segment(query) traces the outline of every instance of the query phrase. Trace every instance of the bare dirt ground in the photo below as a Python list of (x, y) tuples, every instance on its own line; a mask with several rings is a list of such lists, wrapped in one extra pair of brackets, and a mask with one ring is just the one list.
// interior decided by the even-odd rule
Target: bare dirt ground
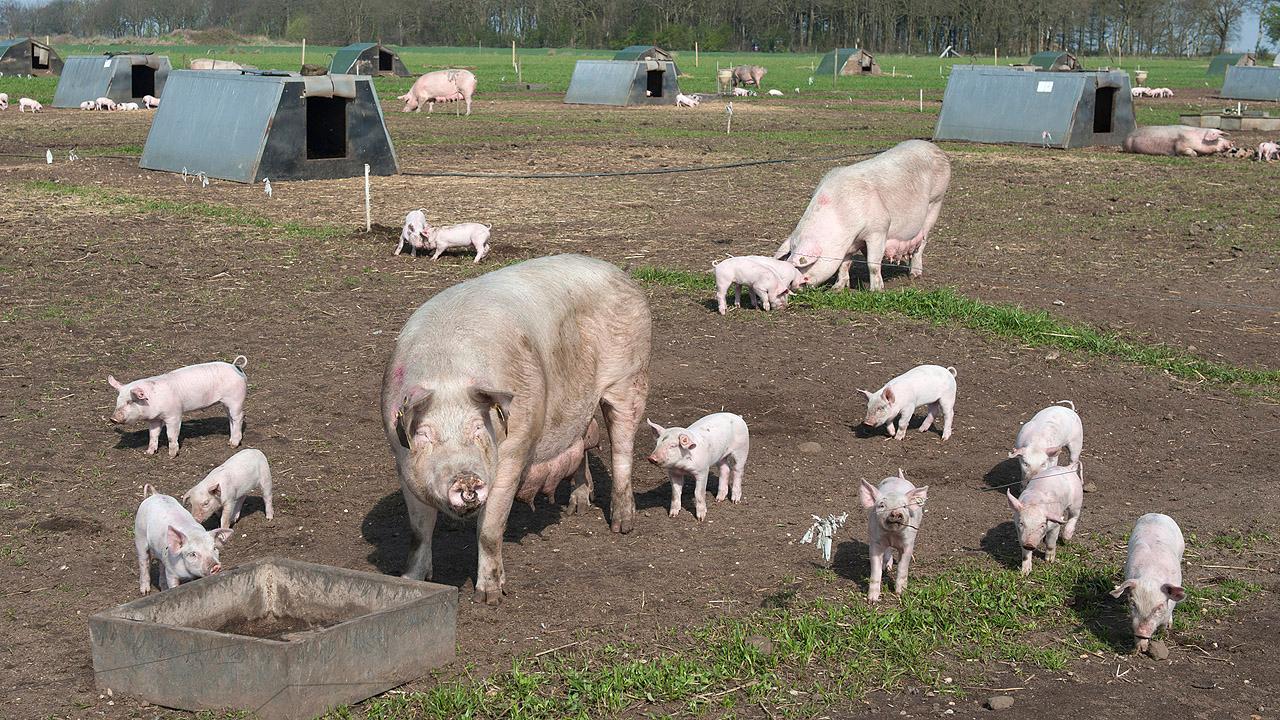
[[(153, 717), (157, 710), (92, 687), (86, 616), (136, 596), (131, 520), (145, 482), (176, 496), (229, 456), (225, 419), (212, 409), (187, 418), (180, 457), (145, 457), (145, 430), (113, 428), (105, 419), (114, 400), (105, 375), (133, 379), (194, 362), (248, 355), (250, 384), (245, 446), (264, 450), (277, 476), (277, 518), (270, 524), (252, 503), (223, 559), (232, 564), (273, 553), (362, 570), (400, 572), (410, 536), (376, 408), (381, 371), (396, 333), (414, 306), (474, 271), (466, 254), (438, 261), (391, 256), (396, 229), (317, 240), (177, 211), (95, 199), (96, 189), (148, 199), (233, 206), (281, 222), (363, 229), (359, 180), (277, 184), (271, 201), (257, 188), (216, 182), (206, 189), (111, 158), (56, 165), (0, 155), (0, 294), (4, 299), (0, 336), (10, 355), (0, 388), (0, 590), (5, 651), (0, 656), (0, 717)], [(930, 484), (929, 510), (912, 573), (927, 574), (960, 562), (1014, 563), (1008, 509), (995, 487), (1015, 479), (1004, 457), (1020, 423), (1049, 402), (1075, 399), (1087, 427), (1086, 464), (1098, 491), (1087, 496), (1080, 543), (1119, 562), (1131, 522), (1147, 510), (1173, 514), (1189, 535), (1276, 530), (1280, 499), (1263, 488), (1279, 459), (1276, 404), (1115, 362), (997, 343), (965, 330), (872, 316), (739, 311), (721, 320), (706, 299), (652, 286), (655, 333), (650, 418), (667, 425), (723, 409), (741, 413), (751, 426), (753, 450), (741, 506), (713, 505), (707, 522), (665, 516), (670, 488), (655, 467), (637, 468), (638, 529), (627, 537), (610, 534), (600, 511), (571, 518), (550, 504), (515, 508), (504, 549), (511, 594), (500, 609), (459, 604), (459, 663), (444, 676), (509, 668), (510, 659), (581, 640), (581, 649), (648, 639), (752, 608), (784, 586), (804, 597), (866, 591), (865, 528), (853, 520), (838, 545), (834, 580), (817, 575), (813, 549), (796, 544), (811, 515), (855, 510), (857, 482), (895, 473)], [(951, 192), (926, 257), (925, 287), (950, 286), (986, 301), (1010, 301), (1238, 365), (1275, 368), (1280, 327), (1280, 235), (1270, 194), (1277, 166), (1225, 159), (1169, 160), (1127, 157), (1110, 150), (1071, 151), (947, 145), (955, 167)], [(375, 179), (375, 221), (393, 227), (413, 207), (426, 207), (432, 220), (494, 223), (494, 262), (578, 251), (622, 264), (701, 270), (725, 254), (768, 254), (787, 235), (830, 161), (698, 173), (598, 179), (518, 180), (399, 177)], [(932, 117), (870, 106), (744, 106), (727, 138), (717, 112), (567, 110), (548, 100), (479, 106), (471, 118), (387, 115), (405, 170), (572, 171), (685, 165), (857, 152), (928, 133)], [(1226, 624), (1203, 626), (1164, 662), (1112, 655), (1080, 657), (1062, 674), (999, 666), (956, 672), (982, 688), (1017, 687), (1018, 709), (1046, 716), (1137, 717), (1176, 698), (1185, 717), (1269, 717), (1277, 705), (1274, 554), (1200, 547), (1186, 569), (1188, 586), (1225, 576), (1263, 584)], [(856, 393), (922, 361), (957, 366), (961, 390), (954, 438), (914, 433), (899, 444), (857, 429), (864, 405)], [(112, 154), (143, 142), (146, 116), (56, 112), (35, 120), (0, 117), (0, 152), (32, 155), (46, 146)], [(475, 566), (474, 529), (447, 525), (435, 540), (436, 581), (466, 587)], [(840, 712), (978, 715), (982, 689), (957, 702), (910, 690)], [(42, 179), (90, 189), (70, 196), (31, 183)], [(822, 445), (818, 455), (795, 450), (807, 440)]]

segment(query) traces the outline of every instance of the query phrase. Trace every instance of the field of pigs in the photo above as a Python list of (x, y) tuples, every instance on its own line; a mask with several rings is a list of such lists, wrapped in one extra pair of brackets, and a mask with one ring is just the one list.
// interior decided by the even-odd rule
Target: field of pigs
[[(117, 395), (107, 376), (129, 381), (199, 362), (247, 357), (244, 444), (271, 459), (274, 519), (253, 495), (220, 556), (225, 567), (272, 555), (394, 575), (404, 571), (411, 547), (408, 517), (380, 416), (380, 386), (399, 331), (417, 306), (453, 284), (530, 258), (579, 252), (625, 269), (647, 297), (653, 323), (647, 419), (681, 428), (712, 412), (738, 413), (751, 429), (740, 503), (710, 501), (704, 522), (694, 518), (694, 483), (683, 486), (683, 512), (671, 518), (667, 472), (645, 461), (655, 436), (642, 422), (633, 455), (636, 513), (630, 534), (611, 533), (609, 441), (590, 453), (596, 501), (585, 513), (568, 514), (569, 488), (513, 507), (502, 548), (508, 592), (497, 608), (470, 601), (478, 561), (475, 526), (442, 519), (434, 534), (434, 581), (459, 587), (457, 660), (441, 671), (331, 717), (985, 717), (1007, 695), (1019, 716), (1136, 718), (1176, 700), (1184, 717), (1273, 717), (1280, 702), (1276, 467), (1280, 465), (1280, 247), (1273, 164), (1224, 157), (1150, 158), (1104, 149), (1067, 151), (943, 142), (952, 178), (918, 278), (887, 266), (883, 293), (866, 291), (866, 268), (854, 263), (855, 292), (803, 289), (782, 310), (716, 309), (712, 263), (731, 256), (770, 255), (794, 228), (825, 172), (932, 132), (945, 80), (935, 58), (879, 58), (899, 76), (808, 83), (810, 57), (704, 55), (681, 86), (710, 92), (716, 64), (749, 59), (771, 67), (764, 84), (787, 94), (735, 100), (731, 133), (721, 99), (694, 109), (569, 107), (560, 102), (575, 54), (529, 53), (522, 79), (550, 86), (529, 94), (499, 90), (510, 51), (405, 51), (410, 67), (474, 66), (481, 82), (472, 115), (398, 113), (407, 81), (376, 82), (403, 174), (372, 179), (372, 231), (366, 232), (362, 179), (242, 185), (138, 170), (148, 113), (0, 112), (0, 339), (8, 349), (0, 402), (0, 717), (183, 717), (95, 687), (85, 626), (89, 615), (139, 597), (133, 519), (147, 483), (176, 498), (234, 453), (220, 406), (185, 416), (178, 456), (146, 455), (147, 427), (110, 423)], [(1053, 564), (1037, 554), (1027, 577), (1007, 492), (1021, 479), (1014, 438), (1039, 409), (1070, 399), (1083, 422), (1084, 510)], [(1156, 652), (1136, 654), (1127, 598), (1117, 599), (1130, 531), (1144, 512), (1174, 517), (1186, 538), (1182, 599)], [(870, 536), (859, 488), (899, 474), (927, 489), (906, 591), (868, 603)], [(953, 434), (910, 431), (901, 442), (862, 424), (870, 391), (921, 363), (955, 368)], [(430, 257), (393, 254), (406, 212), (422, 207), (431, 223), (491, 223), (490, 253), (477, 265), (468, 250)], [(1195, 62), (1152, 61), (1152, 83), (1174, 87), (1175, 99), (1137, 99), (1139, 123), (1175, 123), (1178, 110), (1222, 107)], [(804, 537), (817, 517), (846, 514), (829, 565)], [(718, 166), (722, 169), (631, 175), (614, 172)]]

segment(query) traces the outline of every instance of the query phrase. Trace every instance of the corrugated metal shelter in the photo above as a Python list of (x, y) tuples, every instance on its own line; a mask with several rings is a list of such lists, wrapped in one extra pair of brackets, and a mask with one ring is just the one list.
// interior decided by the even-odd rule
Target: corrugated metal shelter
[(336, 50), (328, 71), (333, 74), (384, 75), (407, 77), (411, 74), (397, 53), (378, 43), (355, 43)]
[(59, 75), (63, 68), (63, 61), (51, 47), (28, 37), (0, 40), (0, 75)]
[(1051, 71), (1074, 71), (1084, 69), (1076, 57), (1070, 53), (1057, 51), (1044, 51), (1035, 54), (1030, 58), (1027, 64)]
[(1256, 55), (1253, 53), (1225, 53), (1215, 56), (1212, 60), (1207, 71), (1206, 75), (1224, 75), (1230, 66), (1256, 66)]
[(349, 75), (302, 76), (295, 73), (178, 70), (171, 74), (162, 106), (156, 111), (139, 166), (145, 169), (192, 173), (239, 182), (336, 178), (363, 175), (363, 164), (369, 164), (371, 174), (390, 175), (398, 172), (397, 160), (370, 77)]
[(67, 58), (54, 97), (53, 108), (77, 108), (83, 101), (106, 97), (118, 102), (141, 102), (145, 95), (161, 97), (171, 68), (169, 58), (165, 56), (134, 54), (108, 55), (94, 56), (71, 56)]
[(1272, 101), (1280, 101), (1280, 67), (1250, 66), (1229, 66), (1226, 71), (1226, 76), (1220, 93), (1220, 97), (1241, 100)]
[[(633, 45), (622, 49), (615, 54), (614, 60), (625, 61), (651, 60), (676, 64), (673, 54), (659, 47), (651, 45)], [(677, 75), (679, 72), (678, 67), (676, 67)]]
[(825, 54), (814, 72), (816, 76), (831, 76), (834, 72), (834, 67), (838, 64), (840, 75), (878, 75), (882, 73), (880, 67), (871, 54), (860, 48), (839, 48)]
[(675, 63), (650, 60), (633, 61), (579, 60), (576, 64), (564, 102), (572, 104), (629, 105), (674, 105), (679, 91)]
[(1032, 72), (993, 66), (957, 65), (952, 68), (934, 135), (935, 140), (960, 140), (990, 143), (1014, 143), (1063, 148), (1073, 148), (1097, 145), (1119, 145), (1135, 126), (1128, 74), (1124, 71)]

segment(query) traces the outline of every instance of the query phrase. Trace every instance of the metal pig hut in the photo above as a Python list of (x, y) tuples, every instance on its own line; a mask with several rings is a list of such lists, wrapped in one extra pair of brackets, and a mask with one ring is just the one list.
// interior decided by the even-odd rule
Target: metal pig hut
[(341, 75), (303, 76), (295, 73), (204, 71), (178, 70), (171, 75), (162, 106), (156, 112), (139, 164), (144, 169), (205, 174), (209, 177), (248, 183), (268, 179), (291, 180), (340, 178), (362, 175), (365, 163), (376, 176), (398, 173), (397, 157), (369, 76)]
[(990, 66), (958, 65), (953, 67), (945, 92), (942, 109), (935, 130), (934, 139), (1039, 145), (1064, 149), (1098, 145), (1120, 145), (1126, 136), (1136, 128), (1128, 74), (1122, 71), (1034, 72)]
[(63, 61), (50, 46), (27, 37), (0, 40), (0, 75), (59, 75), (63, 68)]
[(169, 57), (146, 54), (98, 55), (94, 56), (71, 56), (67, 58), (54, 95), (53, 108), (75, 108), (85, 101), (106, 97), (118, 102), (141, 102), (145, 95), (161, 97), (171, 69)]
[(1247, 67), (1256, 65), (1256, 55), (1253, 53), (1224, 53), (1216, 56), (1212, 59), (1206, 73), (1208, 75), (1223, 75), (1227, 72), (1227, 68), (1233, 66)]
[(379, 43), (355, 43), (336, 50), (328, 70), (332, 74), (384, 75), (407, 77), (411, 74), (397, 53)]
[(1241, 100), (1268, 101), (1280, 101), (1280, 68), (1261, 66), (1229, 66), (1226, 71), (1226, 76), (1220, 93), (1220, 97)]
[(839, 67), (839, 75), (879, 75), (883, 72), (871, 54), (860, 48), (839, 48), (825, 54), (817, 67), (814, 74), (818, 76), (829, 76), (836, 72), (835, 67)]
[(630, 105), (674, 105), (680, 90), (676, 76), (677, 72), (674, 63), (649, 60), (633, 61), (579, 60), (576, 64), (564, 102), (570, 104), (591, 104), (625, 106)]

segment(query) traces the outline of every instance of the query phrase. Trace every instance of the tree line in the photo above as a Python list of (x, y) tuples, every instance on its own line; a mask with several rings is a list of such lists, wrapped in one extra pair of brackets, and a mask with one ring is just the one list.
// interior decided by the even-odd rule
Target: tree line
[(1280, 21), (1280, 3), (1267, 0), (380, 0), (81, 0), (55, 0), (35, 6), (0, 0), (0, 34), (69, 35), (80, 37), (160, 37), (177, 31), (219, 29), (237, 34), (331, 45), (371, 39), (399, 45), (502, 45), (515, 41), (525, 47), (609, 48), (650, 43), (675, 49), (736, 50), (809, 51), (856, 46), (879, 52), (938, 54), (949, 46), (961, 53), (1025, 55), (1047, 49), (1063, 49), (1082, 54), (1204, 55), (1230, 48), (1250, 7)]

